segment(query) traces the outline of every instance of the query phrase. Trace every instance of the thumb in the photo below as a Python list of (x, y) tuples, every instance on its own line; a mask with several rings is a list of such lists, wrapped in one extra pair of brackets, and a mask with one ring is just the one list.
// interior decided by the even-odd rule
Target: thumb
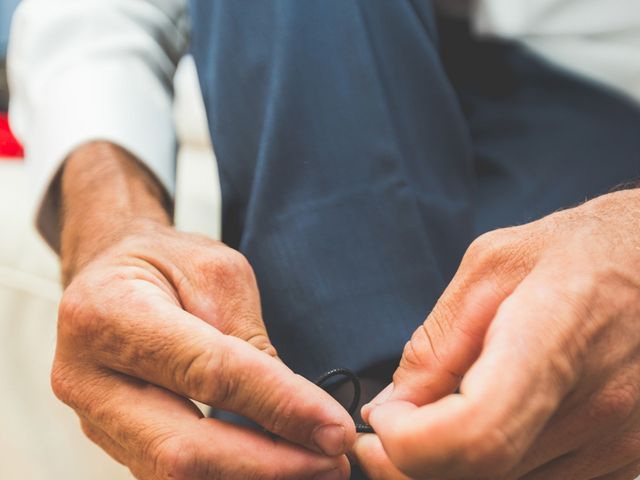
[(408, 401), (418, 406), (433, 402), (455, 391), (459, 385), (462, 377), (478, 357), (482, 349), (486, 332), (501, 302), (509, 295), (530, 269), (531, 259), (524, 261), (513, 253), (517, 242), (507, 244), (494, 239), (500, 232), (492, 232), (481, 237), (469, 248), (455, 276), (425, 321), (414, 333), (404, 349), (400, 364), (393, 377), (393, 383), (363, 408), (362, 415), (366, 422), (372, 407), (393, 400)]
[[(586, 318), (593, 322), (591, 304), (575, 300), (575, 282), (584, 282), (583, 278), (562, 277), (565, 273), (554, 265), (555, 269), (535, 269), (500, 306), (494, 319), (482, 353), (465, 375), (459, 395), (449, 395), (427, 405), (417, 406), (409, 402), (391, 401), (372, 410), (368, 418), (392, 463), (408, 475), (445, 475), (449, 478), (504, 478), (504, 474), (518, 464), (572, 390), (582, 369), (582, 353), (587, 347), (575, 332)], [(561, 286), (573, 284), (567, 291)]]
[(417, 405), (430, 403), (454, 391), (458, 386), (462, 377), (480, 353), (487, 328), (502, 298), (492, 280), (474, 284), (466, 294), (455, 284), (445, 294), (425, 321), (414, 333), (404, 349), (400, 364), (393, 377), (393, 389), (389, 395), (388, 400), (405, 400)]

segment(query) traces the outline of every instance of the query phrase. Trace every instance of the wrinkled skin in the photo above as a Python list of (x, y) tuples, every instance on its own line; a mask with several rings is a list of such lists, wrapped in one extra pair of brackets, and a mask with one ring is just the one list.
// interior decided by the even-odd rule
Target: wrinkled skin
[(494, 231), (480, 237), (469, 247), (456, 275), (429, 316), (407, 344), (391, 385), (362, 411), (378, 434), (361, 436), (354, 447), (357, 458), (372, 479), (409, 479), (631, 480), (640, 474), (640, 193), (634, 189), (605, 195), (575, 208), (553, 214), (531, 224)]
[[(210, 239), (173, 230), (154, 179), (127, 153), (109, 144), (99, 143), (84, 146), (67, 161), (62, 179), (64, 211), (60, 256), (67, 285), (59, 309), (57, 348), (51, 378), (55, 395), (75, 410), (88, 437), (131, 470), (139, 480), (293, 479), (347, 479), (350, 466), (345, 455), (355, 440), (355, 427), (347, 412), (324, 391), (297, 375), (278, 360), (263, 323), (257, 286), (251, 266), (240, 253)], [(205, 418), (190, 399), (246, 415), (278, 437)]]

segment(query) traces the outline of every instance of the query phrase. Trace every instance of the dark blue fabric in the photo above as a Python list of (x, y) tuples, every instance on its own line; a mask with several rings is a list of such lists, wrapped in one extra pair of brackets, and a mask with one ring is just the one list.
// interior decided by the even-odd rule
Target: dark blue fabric
[(267, 328), (285, 363), (309, 378), (336, 366), (359, 371), (396, 360), (415, 327), (423, 320), (452, 275), (466, 246), (478, 232), (528, 221), (596, 195), (638, 175), (640, 144), (640, 112), (627, 99), (553, 68), (516, 45), (473, 41), (460, 23), (438, 25), (430, 2), (403, 0), (192, 0), (193, 35), (192, 50), (197, 63), (219, 167), (223, 194), (223, 233), (225, 242), (246, 254), (257, 273)]
[(469, 36), (463, 23), (446, 21), (440, 25), (442, 56), (446, 69), (462, 105), (472, 137), (474, 153), (475, 184), (473, 198), (476, 232), (480, 233), (497, 228), (529, 222), (561, 208), (567, 208), (630, 183), (636, 184), (640, 174), (640, 107), (632, 100), (608, 88), (554, 67), (517, 45), (486, 40), (479, 41)]
[(472, 168), (471, 150), (465, 123), (454, 93), (442, 69), (437, 49), (434, 18), (428, 2), (349, 1), (339, 0), (207, 1), (195, 2), (193, 48), (205, 96), (222, 181), (224, 241), (246, 253), (257, 274), (268, 331), (283, 360), (297, 371), (311, 377), (338, 365), (358, 370), (398, 357), (402, 347), (437, 298), (471, 235), (469, 193)]

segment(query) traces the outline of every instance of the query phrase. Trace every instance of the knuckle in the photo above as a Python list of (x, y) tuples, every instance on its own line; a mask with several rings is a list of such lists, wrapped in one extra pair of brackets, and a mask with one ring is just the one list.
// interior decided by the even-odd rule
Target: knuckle
[(523, 227), (509, 227), (495, 230), (482, 234), (473, 241), (468, 248), (464, 256), (461, 264), (466, 270), (480, 274), (494, 271), (498, 269), (502, 271), (518, 270), (527, 268), (527, 263), (531, 259), (523, 258), (523, 254), (527, 251), (527, 248), (522, 248), (525, 244), (520, 240), (527, 235), (522, 235), (518, 229)]
[(441, 326), (442, 321), (437, 317), (432, 315), (415, 331), (410, 339), (405, 345), (401, 362), (400, 374), (405, 371), (432, 371), (436, 370), (451, 377), (457, 381), (461, 378), (462, 374), (454, 370), (455, 366), (451, 365), (449, 361), (445, 361), (442, 357), (442, 352), (438, 351), (437, 347), (446, 329)]
[[(151, 443), (148, 449), (153, 462), (154, 470), (160, 478), (167, 478), (177, 480), (189, 480), (198, 474), (196, 458), (194, 454), (194, 450), (183, 440), (178, 437), (170, 436)], [(218, 478), (216, 475), (207, 478)]]
[(277, 357), (277, 352), (275, 348), (271, 343), (267, 335), (263, 329), (256, 329), (252, 332), (246, 333), (240, 337), (259, 350), (263, 352), (272, 357)]
[(202, 259), (199, 266), (200, 270), (207, 276), (224, 283), (239, 279), (253, 278), (253, 270), (245, 256), (241, 252), (227, 248), (213, 256), (208, 256)]
[(232, 249), (228, 249), (225, 256), (230, 269), (239, 274), (253, 274), (253, 270), (248, 260), (245, 255), (238, 251)]
[(463, 259), (471, 263), (482, 263), (489, 259), (493, 258), (493, 257), (498, 250), (497, 246), (501, 243), (501, 234), (500, 230), (495, 230), (483, 234), (476, 238), (469, 246)]
[(58, 360), (55, 360), (50, 375), (50, 383), (54, 394), (59, 400), (66, 404), (72, 404), (72, 399), (71, 395), (74, 390), (73, 381), (68, 367)]
[(175, 384), (181, 385), (185, 394), (192, 395), (197, 399), (206, 400), (210, 400), (206, 385), (211, 384), (205, 380), (213, 367), (214, 357), (212, 352), (208, 350), (203, 350), (185, 360), (184, 368), (179, 368), (175, 370), (176, 379)]
[(93, 316), (89, 313), (85, 296), (72, 284), (64, 293), (60, 302), (58, 313), (58, 334), (60, 338), (73, 338), (90, 336), (94, 325), (89, 319)]
[(59, 400), (73, 409), (83, 417), (99, 424), (110, 417), (109, 409), (104, 408), (107, 403), (104, 387), (101, 383), (106, 373), (86, 368), (82, 365), (71, 364), (55, 358), (50, 377), (50, 382), (53, 393)]
[(561, 347), (560, 351), (547, 357), (547, 364), (549, 368), (549, 372), (551, 384), (556, 386), (561, 391), (567, 391), (571, 386), (575, 384), (578, 369), (575, 366), (574, 354), (570, 353), (572, 349), (570, 345), (573, 341), (568, 338), (560, 341)]
[(81, 422), (81, 427), (82, 431), (86, 437), (94, 443), (99, 444), (100, 435), (98, 433), (97, 429), (91, 424), (87, 421), (83, 419)]
[[(561, 291), (561, 295), (575, 310), (579, 311), (588, 309), (589, 305), (585, 304), (585, 300), (597, 298), (602, 285), (606, 285), (606, 278), (604, 273), (600, 270), (586, 272), (582, 271), (577, 267), (572, 267), (573, 273), (566, 275), (563, 279), (563, 287)], [(552, 295), (551, 288), (547, 286), (548, 290), (544, 292), (547, 296)]]
[(275, 404), (271, 403), (262, 402), (260, 416), (263, 420), (267, 429), (276, 434), (280, 434), (287, 431), (291, 431), (291, 427), (300, 424), (299, 417), (296, 413), (297, 403), (291, 395), (287, 395), (280, 398)]
[(423, 366), (422, 359), (423, 355), (420, 351), (413, 336), (417, 335), (414, 333), (409, 341), (405, 345), (403, 349), (402, 356), (399, 369), (395, 372), (398, 374), (404, 371), (412, 371)]
[(178, 369), (176, 374), (180, 375), (176, 383), (184, 386), (185, 393), (211, 405), (220, 407), (232, 404), (237, 396), (237, 389), (241, 379), (236, 379), (228, 369), (227, 353), (222, 349), (215, 350), (205, 349), (191, 358), (182, 370)]
[(236, 372), (231, 372), (230, 367), (229, 352), (224, 351), (220, 351), (215, 359), (209, 363), (216, 365), (210, 369), (214, 372), (214, 378), (211, 383), (212, 389), (208, 396), (214, 405), (227, 406), (234, 405), (239, 411), (243, 411), (246, 406), (237, 404), (240, 398), (238, 393), (241, 385), (245, 380)]
[[(106, 313), (109, 309), (110, 299), (97, 299), (93, 292), (94, 288), (85, 286), (81, 283), (73, 283), (64, 291), (58, 310), (58, 338), (64, 346), (79, 347), (82, 352), (88, 350), (88, 345), (92, 345), (106, 334), (105, 326), (109, 325)], [(119, 302), (125, 301), (120, 297)]]
[[(221, 284), (229, 283), (229, 276), (227, 272), (226, 267), (220, 257), (221, 256), (205, 256), (196, 260), (194, 265), (198, 274), (194, 278), (184, 277), (184, 283), (186, 283), (193, 287), (199, 287), (201, 288), (211, 284), (218, 286)], [(196, 285), (191, 285), (193, 283)]]
[(483, 277), (488, 273), (492, 274), (496, 271), (496, 267), (499, 262), (499, 252), (492, 243), (483, 236), (473, 242), (466, 251), (460, 264), (458, 275), (462, 275), (463, 283), (474, 282)]
[(405, 345), (403, 351), (402, 362), (406, 368), (413, 369), (424, 367), (429, 363), (429, 353), (432, 353), (437, 359), (437, 355), (434, 349), (433, 343), (429, 329), (425, 321), (413, 334), (410, 339)]

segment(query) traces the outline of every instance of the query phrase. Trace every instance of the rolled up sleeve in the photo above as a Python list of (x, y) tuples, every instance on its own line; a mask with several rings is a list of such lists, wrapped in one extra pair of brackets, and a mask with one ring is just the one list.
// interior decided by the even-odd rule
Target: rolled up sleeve
[(148, 167), (171, 197), (175, 186), (176, 137), (172, 117), (172, 82), (177, 64), (188, 45), (188, 24), (185, 0), (23, 0), (14, 17), (8, 55), (10, 90), (10, 116), (12, 127), (25, 146), (26, 163), (32, 177), (32, 191), (38, 228), (48, 242), (55, 247), (58, 235), (59, 201), (57, 178), (66, 157), (80, 145), (96, 140), (106, 140), (123, 147)]

